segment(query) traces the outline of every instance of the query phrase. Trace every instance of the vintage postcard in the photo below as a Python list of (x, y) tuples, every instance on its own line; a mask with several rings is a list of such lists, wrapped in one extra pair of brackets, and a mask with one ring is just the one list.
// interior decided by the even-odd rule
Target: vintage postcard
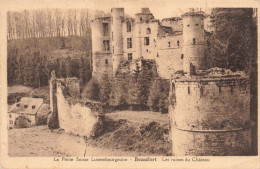
[(258, 78), (259, 1), (242, 1), (198, 0), (194, 1), (158, 0), (79, 0), (75, 1), (25, 0), (13, 0), (9, 1), (1, 1), (0, 34), (1, 39), (0, 72), (1, 148), (0, 169), (19, 168), (141, 168), (240, 168), (260, 169), (259, 151)]

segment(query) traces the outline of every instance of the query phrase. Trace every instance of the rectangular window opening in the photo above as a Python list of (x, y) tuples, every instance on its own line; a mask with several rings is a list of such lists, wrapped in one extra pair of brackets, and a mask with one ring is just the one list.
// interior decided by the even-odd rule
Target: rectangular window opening
[(108, 59), (106, 59), (105, 62), (106, 65), (108, 65)]
[(196, 44), (196, 41), (194, 37), (193, 40), (193, 44)]
[(108, 36), (109, 31), (108, 30), (108, 23), (103, 23), (103, 28), (104, 36)]
[(132, 38), (127, 38), (127, 46), (128, 50), (130, 48), (132, 48)]
[(149, 37), (144, 37), (144, 45), (148, 46), (149, 44)]
[(131, 32), (131, 24), (128, 20), (127, 25), (127, 32)]
[(104, 51), (109, 51), (109, 40), (104, 40), (103, 43), (104, 47)]
[(129, 61), (132, 60), (132, 53), (128, 53), (128, 59)]

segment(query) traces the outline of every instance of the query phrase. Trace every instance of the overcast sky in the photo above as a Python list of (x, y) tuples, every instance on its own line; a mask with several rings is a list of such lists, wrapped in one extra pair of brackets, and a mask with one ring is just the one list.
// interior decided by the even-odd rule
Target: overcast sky
[[(17, 10), (29, 9), (50, 8), (86, 8), (102, 10), (106, 12), (109, 12), (111, 8), (116, 7), (121, 7), (125, 8), (125, 13), (131, 15), (129, 16), (134, 16), (135, 13), (139, 13), (142, 7), (149, 7), (151, 12), (153, 13), (156, 19), (163, 19), (161, 18), (180, 16), (183, 12), (189, 11), (189, 8), (200, 8), (208, 14), (212, 7), (231, 7), (235, 5), (235, 7), (243, 6), (244, 7), (248, 6), (249, 8), (251, 5), (251, 3), (245, 3), (245, 0), (236, 0), (235, 4), (233, 0), (225, 0), (225, 2), (218, 0), (159, 0), (9, 0), (5, 5), (5, 9), (10, 11)], [(256, 0), (249, 0), (247, 2), (253, 2)]]

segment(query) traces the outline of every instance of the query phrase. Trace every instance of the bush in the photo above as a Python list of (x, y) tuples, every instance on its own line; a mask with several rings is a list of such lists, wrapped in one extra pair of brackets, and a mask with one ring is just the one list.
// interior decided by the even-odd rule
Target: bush
[(148, 104), (151, 110), (154, 111), (159, 111), (163, 113), (167, 113), (168, 111), (168, 107), (169, 103), (168, 99), (169, 95), (169, 83), (167, 80), (163, 80), (159, 78), (155, 79), (154, 79), (151, 86), (148, 100)]
[(30, 119), (29, 119), (26, 117), (22, 115), (18, 117), (15, 119), (15, 128), (27, 128), (31, 126), (31, 122)]
[(106, 73), (102, 78), (101, 82), (99, 86), (100, 86), (100, 90), (99, 94), (100, 102), (107, 105), (109, 104), (109, 100), (111, 91), (111, 80)]
[(97, 83), (96, 79), (92, 78), (87, 85), (83, 90), (82, 94), (82, 98), (86, 98), (90, 100), (92, 100), (99, 101), (100, 99), (99, 94), (100, 96), (100, 88), (98, 82)]
[(48, 115), (48, 121), (47, 122), (49, 130), (50, 129), (55, 129), (59, 128), (58, 118), (57, 113), (51, 112), (49, 112)]

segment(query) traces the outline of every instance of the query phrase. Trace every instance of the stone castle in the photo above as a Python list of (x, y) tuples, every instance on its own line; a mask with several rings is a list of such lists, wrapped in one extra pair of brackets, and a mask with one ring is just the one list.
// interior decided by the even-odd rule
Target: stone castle
[(190, 62), (198, 68), (203, 69), (202, 63), (204, 55), (204, 27), (209, 31), (209, 17), (205, 17), (204, 12), (194, 10), (179, 17), (166, 18), (161, 21), (155, 18), (148, 8), (142, 8), (140, 13), (135, 14), (135, 18), (126, 17), (124, 13), (124, 8), (113, 8), (111, 11), (111, 17), (107, 17), (97, 18), (93, 20), (91, 25), (92, 31), (92, 47), (93, 71), (92, 76), (98, 79), (104, 74), (115, 75), (122, 61), (130, 61), (133, 69), (137, 66), (142, 67), (140, 60), (142, 59), (155, 61), (157, 66), (157, 70), (160, 76), (165, 79), (171, 79), (171, 74), (179, 70), (187, 71), (190, 68), (186, 66)]
[[(232, 72), (227, 69), (216, 68), (206, 69), (204, 54), (204, 38), (205, 36), (204, 23), (205, 14), (199, 11), (193, 11), (183, 14), (181, 18), (175, 18), (163, 19), (162, 22), (155, 20), (148, 8), (143, 8), (141, 13), (136, 14), (134, 19), (125, 17), (123, 8), (115, 8), (111, 10), (112, 17), (93, 19), (92, 24), (93, 73), (93, 77), (100, 79), (106, 73), (111, 76), (116, 76), (117, 69), (119, 68), (122, 61), (127, 60), (136, 67), (142, 59), (155, 60), (158, 72), (161, 77), (166, 79), (170, 79), (170, 97), (175, 101), (170, 101), (169, 112), (173, 150), (173, 154), (177, 156), (192, 155), (192, 156), (203, 155), (211, 156), (216, 155), (220, 156), (225, 155), (248, 155), (251, 150), (250, 104), (250, 88), (248, 76), (241, 72)], [(78, 105), (69, 105), (63, 94), (61, 82), (74, 93), (79, 93), (79, 82), (72, 78), (73, 84), (70, 79), (66, 80), (59, 80), (54, 77), (50, 82), (50, 99), (52, 111), (57, 113), (59, 126), (78, 134), (79, 129), (86, 133), (90, 133), (90, 129), (97, 121), (95, 117), (89, 113), (89, 109)], [(83, 116), (88, 112), (90, 118)], [(179, 70), (183, 70), (179, 73), (174, 73)], [(80, 119), (82, 123), (77, 122)], [(93, 124), (89, 126), (85, 124)]]
[[(242, 72), (232, 72), (226, 69), (214, 68), (206, 70), (206, 66), (204, 53), (205, 33), (209, 25), (205, 18), (208, 19), (203, 12), (191, 10), (191, 11), (183, 14), (182, 17), (167, 18), (160, 21), (154, 18), (153, 14), (146, 8), (142, 8), (140, 13), (136, 14), (134, 19), (125, 17), (123, 8), (113, 8), (111, 11), (112, 17), (101, 18), (93, 19), (92, 24), (93, 77), (100, 78), (103, 74), (107, 73), (114, 76), (122, 61), (127, 60), (134, 65), (138, 66), (140, 59), (154, 60), (156, 64), (159, 75), (165, 79), (171, 79), (170, 96), (175, 97), (175, 104), (170, 104), (169, 111), (171, 126), (171, 131), (173, 146), (173, 154), (178, 155), (245, 155), (249, 153), (251, 148), (250, 107), (250, 87), (248, 77)], [(179, 70), (183, 70), (183, 74), (173, 74)]]

